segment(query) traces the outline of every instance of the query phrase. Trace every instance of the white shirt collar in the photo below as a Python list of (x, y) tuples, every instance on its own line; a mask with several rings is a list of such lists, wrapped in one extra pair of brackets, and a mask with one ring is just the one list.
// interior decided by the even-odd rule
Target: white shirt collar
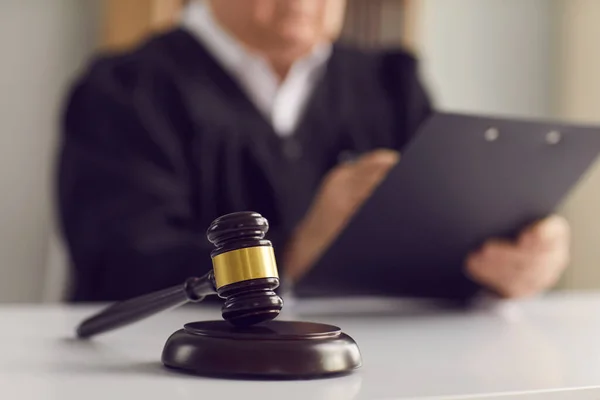
[(197, 37), (211, 53), (222, 65), (240, 84), (257, 107), (272, 123), (277, 133), (283, 136), (291, 134), (298, 122), (308, 99), (330, 56), (332, 47), (330, 43), (324, 43), (315, 47), (311, 53), (294, 64), (285, 80), (280, 83), (267, 61), (257, 55), (250, 52), (234, 37), (221, 27), (213, 17), (209, 5), (198, 1), (192, 1), (183, 12), (181, 19), (181, 25)]

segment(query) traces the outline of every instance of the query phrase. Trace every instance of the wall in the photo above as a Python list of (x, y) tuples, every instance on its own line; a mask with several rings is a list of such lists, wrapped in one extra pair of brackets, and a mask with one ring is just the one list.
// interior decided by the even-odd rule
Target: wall
[(1, 0), (0, 5), (0, 189), (0, 199), (0, 301), (6, 302), (39, 301), (42, 295), (48, 247), (48, 239), (52, 226), (51, 184), (53, 147), (55, 142), (57, 113), (65, 85), (77, 67), (93, 48), (96, 36), (99, 0)]
[(536, 116), (549, 116), (553, 110), (552, 98), (553, 58), (553, 46), (555, 42), (555, 25), (552, 0), (420, 0), (413, 2), (419, 6), (417, 40), (423, 62), (423, 70), (439, 108), (463, 112)]
[[(560, 2), (558, 12), (562, 36), (558, 46), (559, 84), (556, 98), (558, 110), (557, 114), (566, 120), (596, 124), (600, 123), (600, 0), (565, 0)], [(564, 213), (571, 223), (573, 230), (573, 247), (572, 266), (565, 279), (565, 286), (569, 288), (596, 289), (600, 287), (600, 208), (600, 159), (586, 176), (565, 205)]]

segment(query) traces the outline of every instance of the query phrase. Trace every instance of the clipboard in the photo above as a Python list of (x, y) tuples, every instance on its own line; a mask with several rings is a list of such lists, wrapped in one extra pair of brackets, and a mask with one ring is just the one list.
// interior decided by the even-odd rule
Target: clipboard
[(466, 255), (492, 237), (513, 238), (527, 225), (554, 212), (596, 161), (600, 152), (600, 127), (578, 125), (546, 121), (437, 112), (427, 120), (401, 155), (400, 161), (353, 217), (344, 230), (316, 264), (292, 290), (297, 297), (383, 296), (456, 300), (463, 301), (471, 298), (481, 288), (465, 276), (463, 265)]

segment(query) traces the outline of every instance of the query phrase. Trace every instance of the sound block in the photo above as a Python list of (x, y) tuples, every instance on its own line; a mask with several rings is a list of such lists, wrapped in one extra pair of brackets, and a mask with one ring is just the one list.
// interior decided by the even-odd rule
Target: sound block
[(236, 327), (225, 321), (203, 321), (186, 324), (184, 328), (171, 335), (165, 344), (162, 355), (162, 362), (166, 367), (193, 374), (216, 377), (246, 378), (295, 379), (308, 379), (348, 373), (362, 365), (361, 354), (355, 341), (336, 326), (309, 322), (289, 321), (270, 321), (250, 327)]

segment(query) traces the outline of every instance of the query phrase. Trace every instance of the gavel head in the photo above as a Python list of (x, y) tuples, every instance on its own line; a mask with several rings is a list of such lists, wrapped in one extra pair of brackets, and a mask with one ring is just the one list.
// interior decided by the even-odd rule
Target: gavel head
[(207, 231), (207, 238), (216, 247), (211, 253), (215, 285), (218, 296), (226, 300), (221, 310), (224, 319), (237, 326), (247, 326), (274, 319), (279, 315), (283, 305), (283, 301), (274, 291), (279, 285), (279, 277), (272, 243), (264, 238), (269, 228), (268, 221), (257, 212), (239, 212), (222, 216), (213, 221)]

